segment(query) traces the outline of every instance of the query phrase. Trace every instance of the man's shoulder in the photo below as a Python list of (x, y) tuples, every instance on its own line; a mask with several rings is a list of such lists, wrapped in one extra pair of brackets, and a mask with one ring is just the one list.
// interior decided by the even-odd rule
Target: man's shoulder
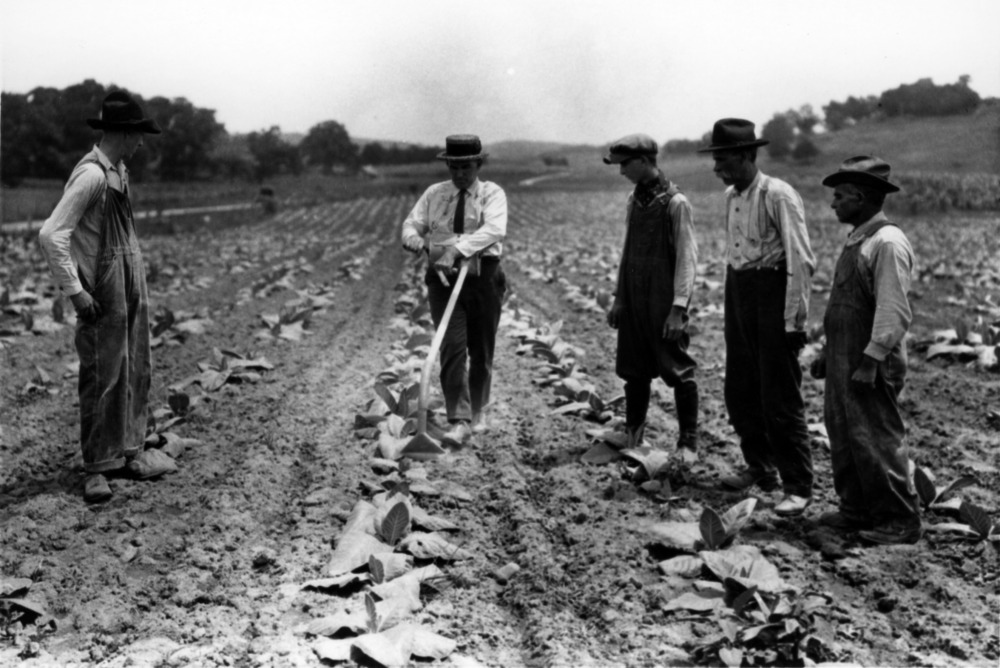
[(501, 186), (494, 182), (480, 179), (479, 184), (482, 193), (487, 196), (498, 193), (505, 194)]
[(770, 194), (777, 195), (793, 195), (799, 197), (798, 193), (793, 186), (783, 179), (765, 174), (761, 172), (760, 175), (759, 187), (763, 190)]
[(904, 231), (897, 225), (887, 221), (889, 223), (882, 226), (873, 233), (872, 237), (877, 243), (901, 247), (909, 251), (912, 251), (910, 243)]

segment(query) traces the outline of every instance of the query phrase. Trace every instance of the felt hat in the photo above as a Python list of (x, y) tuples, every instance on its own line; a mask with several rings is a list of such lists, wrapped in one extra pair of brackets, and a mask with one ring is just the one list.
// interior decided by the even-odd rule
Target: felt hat
[(735, 118), (726, 118), (718, 121), (714, 124), (711, 139), (711, 145), (705, 148), (697, 149), (699, 153), (722, 151), (734, 151), (743, 150), (768, 144), (769, 140), (757, 138), (755, 132), (755, 124), (748, 120)]
[(629, 159), (637, 157), (655, 157), (658, 153), (658, 145), (650, 136), (640, 133), (628, 135), (612, 143), (603, 159), (604, 164), (619, 164)]
[(99, 118), (86, 119), (87, 124), (92, 128), (100, 130), (137, 131), (150, 134), (158, 134), (162, 132), (155, 120), (145, 117), (142, 108), (129, 94), (123, 91), (115, 91), (108, 94), (103, 101)]
[(446, 138), (446, 150), (437, 155), (437, 159), (447, 161), (469, 161), (485, 159), (489, 154), (483, 151), (481, 142), (479, 137), (475, 135), (451, 135)]
[(852, 183), (871, 187), (886, 193), (898, 192), (901, 188), (889, 181), (891, 167), (887, 162), (877, 157), (863, 155), (850, 158), (842, 163), (838, 171), (824, 178), (822, 182), (823, 186), (834, 187), (843, 183)]

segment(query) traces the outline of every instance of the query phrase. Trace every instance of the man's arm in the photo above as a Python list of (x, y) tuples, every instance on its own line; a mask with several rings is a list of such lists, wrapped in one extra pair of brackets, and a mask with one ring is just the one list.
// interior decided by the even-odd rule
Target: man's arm
[(404, 249), (415, 252), (420, 251), (424, 246), (424, 239), (429, 229), (429, 188), (420, 197), (402, 224), (401, 239)]
[(624, 287), (623, 282), (624, 269), (628, 244), (628, 228), (632, 205), (632, 195), (630, 195), (626, 205), (625, 226), (626, 230), (621, 257), (620, 257), (617, 277), (613, 300), (612, 304), (607, 315), (607, 321), (610, 327), (616, 329), (619, 327), (621, 315), (625, 308), (625, 301), (623, 291)]
[(663, 329), (663, 337), (672, 340), (678, 339), (682, 334), (686, 326), (686, 313), (693, 294), (697, 268), (697, 242), (695, 237), (692, 207), (685, 196), (677, 194), (671, 200), (668, 206), (676, 252), (673, 288), (674, 292), (672, 305)]
[(492, 184), (488, 186), (484, 184), (481, 213), (481, 224), (475, 231), (468, 234), (463, 234), (455, 245), (455, 249), (461, 256), (469, 257), (504, 239), (506, 235), (508, 212), (507, 199), (504, 191), (498, 186)]
[(789, 192), (776, 193), (773, 200), (775, 218), (779, 226), (786, 258), (787, 276), (784, 316), (786, 332), (802, 332), (805, 328), (807, 320), (812, 276), (815, 266), (815, 260), (811, 249), (802, 200), (799, 194), (789, 188)]
[(50, 216), (45, 222), (39, 233), (39, 241), (53, 277), (66, 295), (71, 297), (84, 291), (77, 268), (71, 253), (72, 235), (89, 208), (98, 203), (106, 185), (103, 172), (99, 167), (92, 165), (80, 165), (72, 174), (65, 188), (63, 195)]

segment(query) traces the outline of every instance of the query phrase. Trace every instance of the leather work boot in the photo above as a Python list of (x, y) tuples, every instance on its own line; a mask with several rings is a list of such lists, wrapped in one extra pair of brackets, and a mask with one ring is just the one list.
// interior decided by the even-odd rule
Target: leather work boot
[(847, 515), (838, 510), (824, 513), (818, 518), (818, 523), (823, 526), (829, 527), (839, 531), (847, 532), (872, 529), (873, 526), (871, 521), (866, 519)]
[(450, 428), (442, 436), (442, 441), (446, 442), (459, 447), (464, 446), (470, 439), (472, 435), (472, 429), (468, 420), (458, 420), (450, 424)]
[(811, 497), (803, 497), (791, 494), (785, 494), (781, 501), (775, 507), (774, 512), (778, 515), (784, 517), (794, 517), (802, 515), (806, 508), (811, 504)]
[(89, 474), (85, 481), (83, 499), (88, 503), (99, 503), (109, 500), (112, 496), (112, 492), (105, 476), (101, 474)]
[(908, 526), (886, 525), (867, 530), (862, 530), (858, 532), (858, 537), (869, 543), (880, 545), (911, 544), (917, 543), (923, 534), (922, 526)]
[(697, 444), (697, 431), (682, 431), (677, 443), (677, 452), (680, 457), (682, 462), (689, 465), (698, 461)]
[(722, 477), (720, 480), (720, 485), (731, 490), (742, 491), (756, 485), (762, 490), (767, 492), (777, 490), (780, 484), (777, 475), (773, 473), (757, 472), (747, 470), (738, 474)]

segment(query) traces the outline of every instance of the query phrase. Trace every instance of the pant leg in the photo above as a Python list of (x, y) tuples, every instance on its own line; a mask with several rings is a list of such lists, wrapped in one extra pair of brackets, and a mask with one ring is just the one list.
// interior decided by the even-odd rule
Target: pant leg
[[(456, 303), (443, 338), (440, 351), (440, 381), (445, 400), (446, 414), (449, 421), (460, 420), (471, 420), (472, 415), (468, 376), (468, 368), (467, 313), (461, 297)], [(436, 328), (440, 327), (452, 290), (452, 286), (444, 286), (434, 271), (427, 275), (428, 297), (432, 319)]]
[(759, 271), (757, 277), (759, 294), (767, 296), (758, 302), (758, 333), (763, 413), (774, 463), (779, 470), (785, 493), (808, 497), (812, 494), (813, 474), (811, 451), (805, 415), (805, 404), (801, 393), (802, 371), (797, 354), (788, 344), (785, 333), (784, 312), (786, 277), (784, 272)]
[(496, 338), (506, 286), (506, 277), (498, 262), (487, 259), (482, 259), (480, 276), (469, 277), (467, 287), (463, 291), (462, 300), (466, 305), (467, 320), (466, 325), (469, 361), (468, 382), (471, 412), (477, 416), (489, 404), (491, 391), (493, 362)]
[(725, 288), (724, 330), (726, 345), (726, 374), (724, 386), (725, 401), (731, 424), (740, 438), (740, 446), (746, 463), (751, 472), (759, 474), (776, 472), (764, 416), (757, 321), (758, 315), (758, 294), (754, 279), (757, 272), (747, 272), (739, 275), (728, 267)]

